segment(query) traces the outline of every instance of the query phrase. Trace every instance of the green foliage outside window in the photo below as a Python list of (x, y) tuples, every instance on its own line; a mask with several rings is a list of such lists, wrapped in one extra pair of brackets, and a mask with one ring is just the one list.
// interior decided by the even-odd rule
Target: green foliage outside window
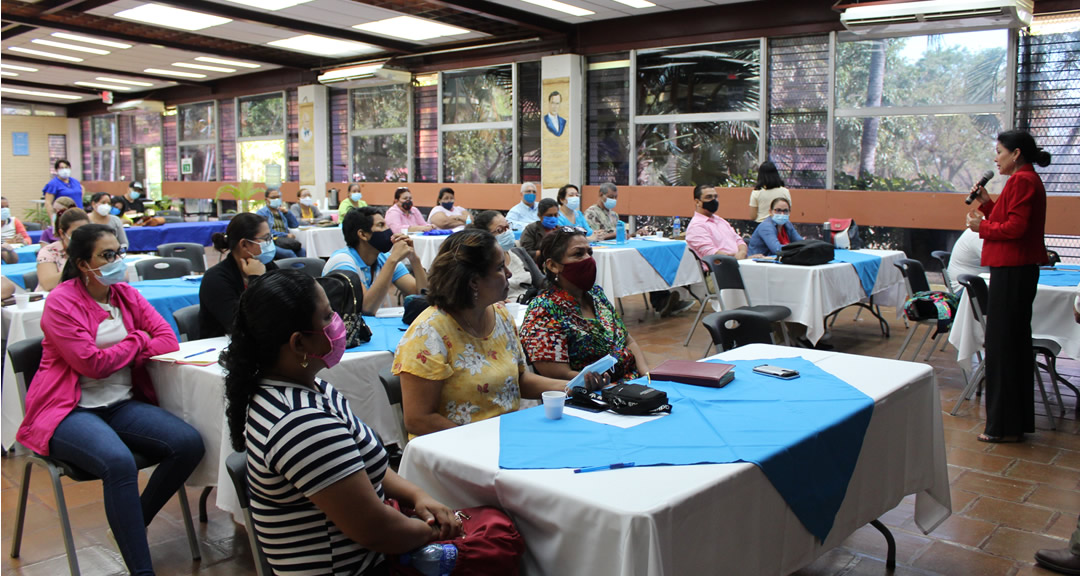
[(285, 134), (285, 97), (279, 93), (239, 99), (239, 138), (253, 137), (277, 136)]

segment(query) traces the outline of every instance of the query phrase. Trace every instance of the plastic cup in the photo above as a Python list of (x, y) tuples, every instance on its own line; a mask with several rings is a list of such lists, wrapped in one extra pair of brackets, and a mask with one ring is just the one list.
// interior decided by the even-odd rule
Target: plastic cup
[(548, 419), (557, 420), (562, 418), (566, 396), (564, 392), (560, 391), (546, 391), (542, 393), (542, 400), (544, 405), (545, 415)]
[(664, 237), (664, 233), (662, 231), (658, 231), (653, 234), (653, 236), (658, 238), (662, 238)]
[(18, 309), (27, 309), (29, 306), (29, 301), (30, 295), (27, 293), (20, 293), (14, 295), (15, 301)]

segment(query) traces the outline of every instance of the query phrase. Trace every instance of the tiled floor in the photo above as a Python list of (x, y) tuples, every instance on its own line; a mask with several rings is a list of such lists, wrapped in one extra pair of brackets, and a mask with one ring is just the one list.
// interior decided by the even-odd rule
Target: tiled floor
[[(988, 445), (974, 440), (983, 427), (983, 406), (967, 402), (956, 417), (944, 415), (954, 514), (930, 535), (922, 535), (913, 522), (913, 496), (881, 518), (897, 539), (899, 566), (894, 574), (991, 575), (1000, 576), (1050, 574), (1032, 565), (1035, 549), (1065, 546), (1080, 513), (1080, 426), (1074, 409), (1077, 399), (1070, 394), (1064, 398), (1070, 412), (1053, 433), (1046, 418), (1038, 418), (1038, 431), (1026, 444)], [(209, 523), (197, 525), (204, 559), (192, 563), (175, 498), (149, 527), (151, 549), (158, 574), (254, 575), (245, 530), (211, 505)], [(22, 458), (3, 459), (0, 504), (2, 508), (2, 574), (63, 575), (67, 570), (50, 484), (41, 469), (34, 469), (26, 529), (20, 559), (10, 559), (9, 554)], [(99, 482), (68, 485), (66, 492), (83, 574), (90, 576), (125, 573), (121, 559), (107, 537)], [(698, 329), (688, 349), (681, 346), (693, 315), (662, 319), (645, 312), (641, 298), (626, 298), (626, 324), (654, 366), (668, 358), (699, 359), (709, 340), (705, 329)], [(885, 574), (885, 540), (869, 525), (798, 573), (802, 576), (833, 575), (857, 576)], [(902, 321), (891, 321), (893, 336), (886, 340), (865, 313), (856, 323), (853, 310), (846, 310), (833, 327), (831, 341), (837, 351), (892, 358), (906, 333)], [(935, 353), (931, 361), (937, 373), (943, 406), (951, 409), (962, 388), (962, 376), (955, 362), (953, 349)], [(1062, 359), (1058, 367), (1069, 380), (1080, 383), (1080, 364)], [(198, 494), (191, 489), (188, 497), (195, 506)]]

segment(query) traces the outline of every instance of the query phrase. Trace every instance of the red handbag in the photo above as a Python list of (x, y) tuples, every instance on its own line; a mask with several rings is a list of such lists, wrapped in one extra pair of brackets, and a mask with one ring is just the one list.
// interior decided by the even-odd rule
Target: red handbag
[[(432, 542), (438, 544), (451, 544), (458, 548), (458, 557), (451, 575), (456, 576), (517, 576), (520, 572), (521, 559), (525, 548), (524, 540), (509, 516), (499, 508), (486, 506), (461, 509), (455, 513), (462, 522), (464, 536), (458, 539)], [(403, 576), (422, 576), (419, 572), (402, 562), (399, 556), (389, 555), (391, 574)], [(387, 504), (400, 509), (397, 503), (388, 499)], [(401, 509), (404, 514), (413, 516), (413, 510)]]

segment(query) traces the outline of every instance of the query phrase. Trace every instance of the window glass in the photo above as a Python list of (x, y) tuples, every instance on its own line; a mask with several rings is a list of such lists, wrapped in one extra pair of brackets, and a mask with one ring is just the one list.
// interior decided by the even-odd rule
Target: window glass
[(161, 116), (157, 114), (137, 114), (134, 116), (133, 129), (133, 141), (136, 146), (158, 146), (161, 144), (162, 132), (162, 123)]
[(508, 121), (513, 118), (512, 75), (512, 66), (501, 66), (493, 68), (447, 72), (443, 73), (443, 124), (451, 124)]
[(757, 40), (749, 41), (639, 51), (637, 55), (637, 115), (643, 115), (736, 112), (758, 110), (760, 103), (760, 45)]
[(117, 128), (115, 115), (105, 115), (103, 116), (95, 116), (91, 118), (92, 143), (92, 147), (101, 147), (116, 146), (117, 140), (116, 128)]
[(630, 72), (629, 54), (624, 52), (615, 54), (588, 58), (587, 87), (587, 183), (601, 184), (609, 181), (623, 186), (629, 183), (630, 113), (629, 107)]
[(387, 128), (399, 128), (407, 126), (409, 109), (408, 94), (408, 86), (401, 84), (393, 85), (363, 88), (351, 90), (352, 116), (352, 130), (363, 130)]
[(179, 147), (179, 154), (181, 161), (185, 158), (192, 158), (192, 174), (180, 174), (181, 181), (213, 181), (217, 179), (215, 166), (216, 160), (216, 145), (212, 144), (199, 144), (197, 145), (184, 145)]
[(117, 180), (117, 157), (115, 149), (94, 150), (91, 155), (92, 168), (91, 172), (95, 180), (106, 181), (110, 181)]
[(408, 180), (407, 133), (400, 134), (361, 136), (353, 137), (353, 161), (354, 173), (359, 175), (360, 181), (375, 182), (389, 181), (398, 182)]
[(486, 130), (452, 131), (443, 133), (445, 155), (443, 163), (443, 181), (448, 182), (491, 183), (506, 183), (512, 181), (512, 129), (492, 129)]
[(734, 178), (744, 178), (755, 170), (758, 163), (758, 124), (753, 122), (707, 122), (703, 123), (670, 123), (642, 125), (638, 127), (637, 185), (685, 186), (711, 182), (721, 187)]
[(287, 179), (286, 168), (285, 140), (279, 140), (264, 140), (239, 142), (239, 177), (241, 181), (265, 182), (265, 165), (270, 164), (276, 164), (281, 166), (283, 180)]
[(216, 128), (215, 109), (213, 101), (194, 104), (178, 106), (178, 120), (179, 124), (178, 141), (212, 140), (216, 138)]
[(238, 138), (276, 136), (285, 134), (285, 99), (281, 93), (263, 95), (243, 98), (239, 99), (239, 123)]

